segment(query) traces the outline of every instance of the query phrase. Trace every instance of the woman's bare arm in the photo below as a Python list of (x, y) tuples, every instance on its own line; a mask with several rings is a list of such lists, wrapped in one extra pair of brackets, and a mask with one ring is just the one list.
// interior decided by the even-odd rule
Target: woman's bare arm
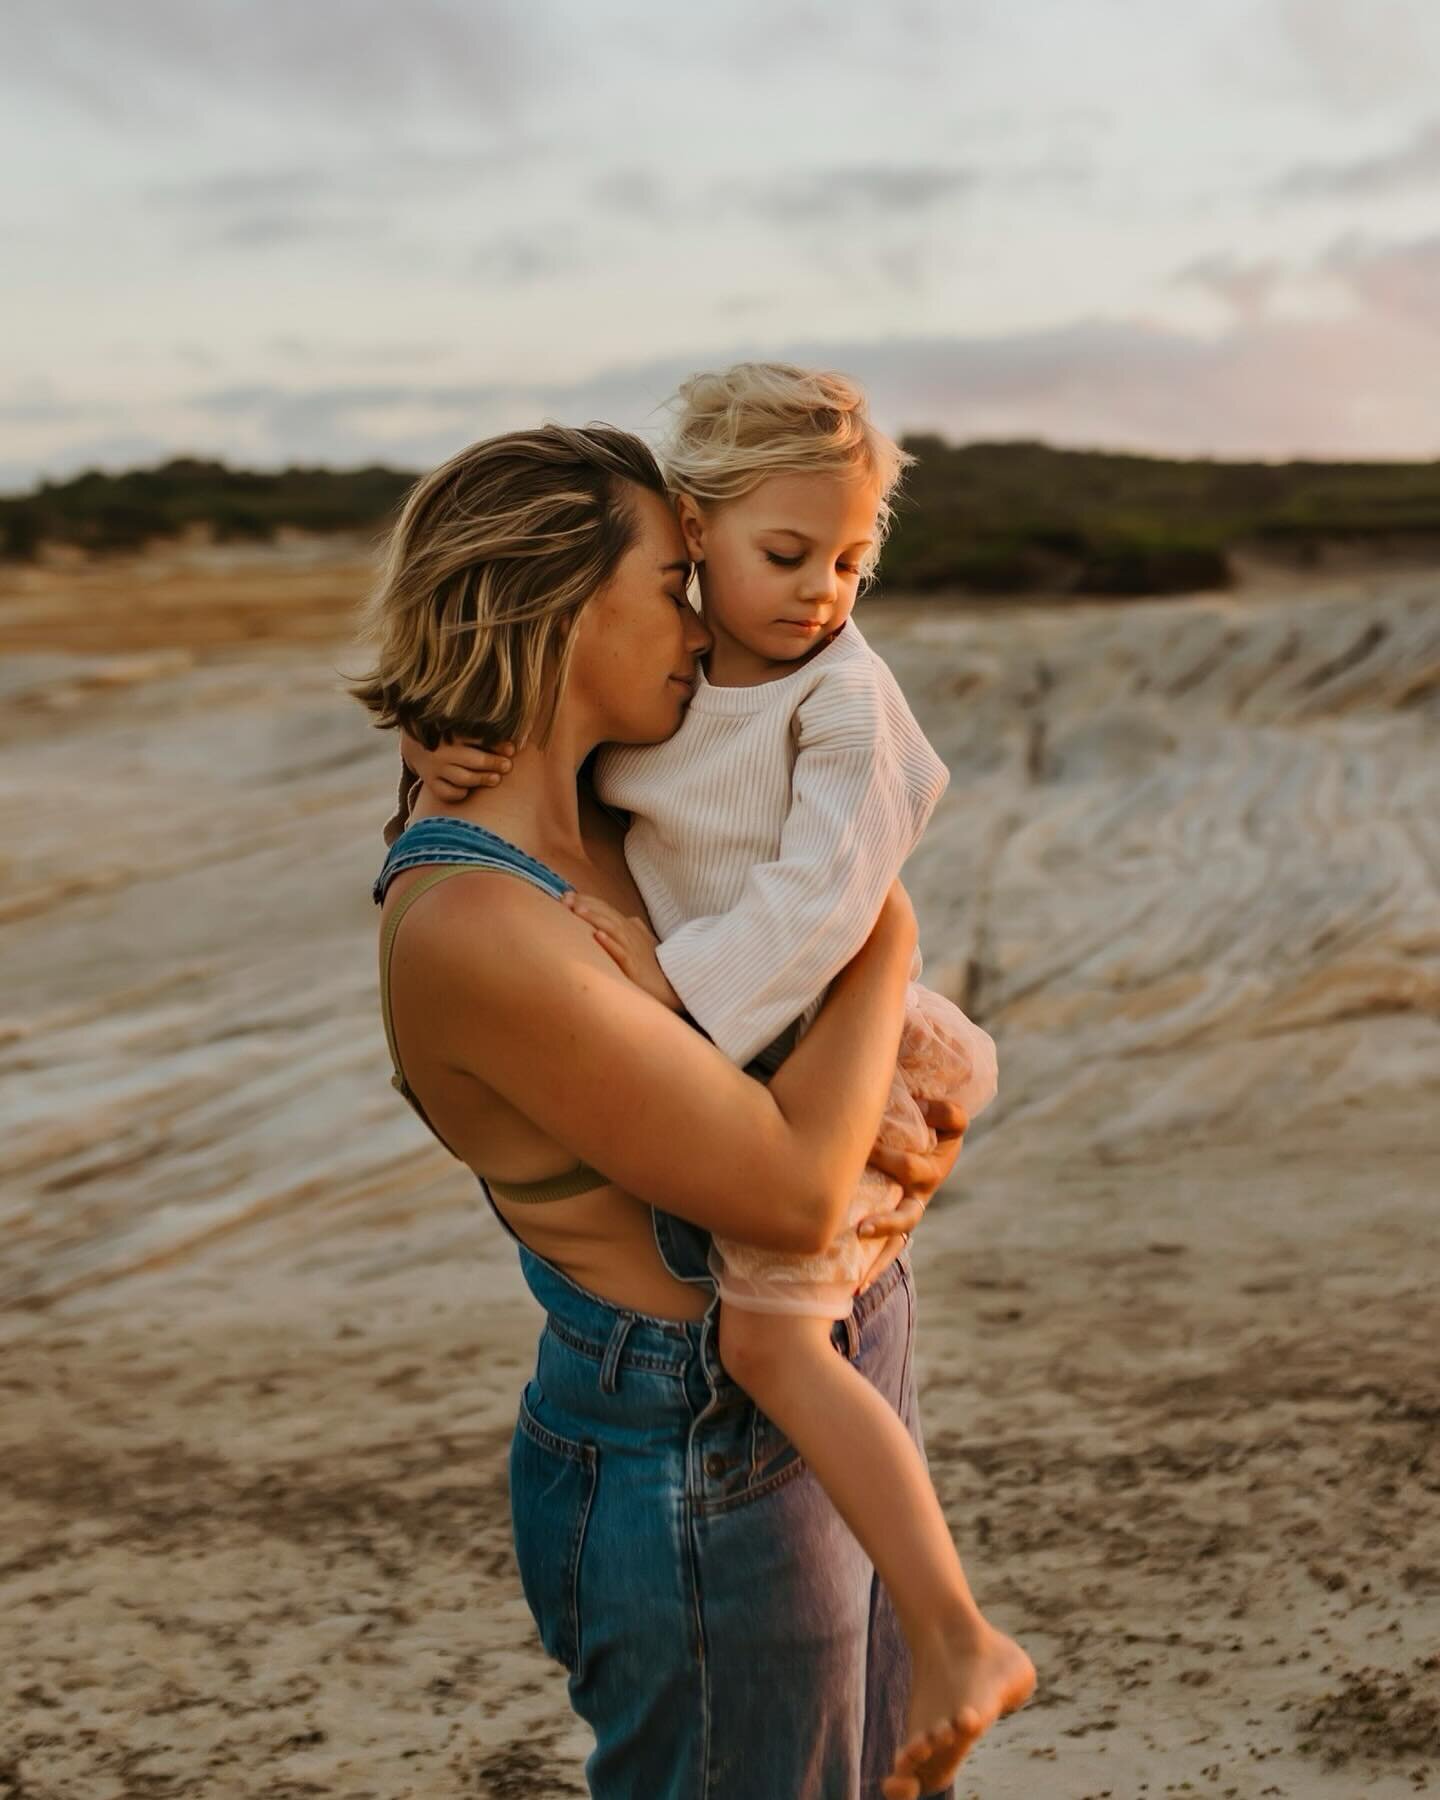
[(551, 898), (499, 874), (480, 871), (441, 884), (417, 904), (395, 946), (392, 979), (399, 1033), (411, 1019), (432, 1053), (490, 1086), (556, 1141), (639, 1197), (710, 1229), (765, 1247), (804, 1252), (823, 1249), (843, 1225), (849, 1202), (876, 1136), (895, 1065), (916, 931), (913, 909), (897, 881), (863, 949), (834, 980), (820, 1014), (768, 1086), (744, 1074), (703, 1036), (628, 980), (594, 942), (587, 927)]

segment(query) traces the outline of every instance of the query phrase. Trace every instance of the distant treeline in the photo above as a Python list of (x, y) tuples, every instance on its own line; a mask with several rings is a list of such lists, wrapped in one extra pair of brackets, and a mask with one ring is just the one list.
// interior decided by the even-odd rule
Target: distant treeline
[(416, 476), (380, 466), (344, 471), (296, 466), (274, 474), (235, 470), (221, 462), (182, 457), (155, 468), (111, 474), (90, 470), (62, 483), (43, 482), (30, 494), (0, 499), (0, 554), (15, 559), (34, 558), (43, 542), (68, 544), (99, 553), (136, 550), (155, 539), (171, 537), (201, 525), (219, 541), (267, 540), (283, 527), (323, 533), (373, 530), (384, 525)]
[(1292, 462), (1281, 464), (1188, 460), (1058, 449), (1031, 441), (950, 446), (936, 436), (910, 436), (904, 444), (919, 460), (908, 472), (882, 569), (886, 586), (919, 591), (959, 588), (998, 595), (1043, 588), (1098, 594), (1168, 593), (1226, 584), (1230, 575), (1228, 552), (1240, 548), (1285, 548), (1305, 554), (1337, 540), (1390, 541), (1440, 532), (1440, 464)]
[[(1440, 534), (1440, 463), (1238, 463), (1058, 449), (1030, 441), (952, 446), (928, 434), (903, 440), (918, 460), (906, 478), (883, 564), (884, 587), (912, 591), (964, 590), (1001, 596), (1039, 590), (1118, 595), (1192, 591), (1227, 583), (1233, 549), (1270, 546), (1308, 554), (1335, 540), (1393, 542)], [(297, 466), (275, 474), (232, 470), (221, 462), (182, 458), (153, 469), (111, 475), (93, 471), (0, 501), (0, 557), (30, 559), (49, 541), (100, 553), (130, 550), (200, 525), (220, 540), (266, 540), (284, 526), (312, 532), (380, 532), (415, 476), (381, 466), (341, 472)]]

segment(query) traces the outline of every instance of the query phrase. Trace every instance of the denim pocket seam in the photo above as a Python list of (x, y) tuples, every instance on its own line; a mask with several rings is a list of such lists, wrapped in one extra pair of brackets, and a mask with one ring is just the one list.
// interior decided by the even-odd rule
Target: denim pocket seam
[(579, 1597), (579, 1576), (581, 1559), (597, 1485), (597, 1449), (593, 1443), (568, 1439), (551, 1431), (535, 1418), (522, 1391), (517, 1421), (523, 1433), (542, 1449), (546, 1449), (583, 1468), (588, 1478), (585, 1483), (584, 1498), (574, 1527), (565, 1579), (569, 1597), (559, 1661), (572, 1677), (579, 1670), (583, 1643)]
[(579, 1670), (582, 1654), (581, 1614), (579, 1596), (579, 1576), (581, 1559), (597, 1484), (597, 1462), (594, 1445), (584, 1445), (584, 1465), (589, 1476), (584, 1503), (575, 1534), (570, 1558), (569, 1579), (573, 1658), (569, 1666), (572, 1673)]
[(518, 1421), (522, 1429), (537, 1443), (571, 1460), (588, 1465), (594, 1464), (595, 1446), (587, 1442), (566, 1438), (548, 1429), (535, 1417), (522, 1393), (519, 1406)]
[(808, 1466), (798, 1452), (792, 1462), (759, 1484), (747, 1486), (736, 1493), (710, 1498), (701, 1495), (693, 1501), (694, 1510), (699, 1514), (723, 1513), (762, 1499), (805, 1473)]
[(917, 1301), (912, 1272), (903, 1256), (896, 1261), (901, 1270), (900, 1282), (907, 1308), (905, 1353), (903, 1362), (900, 1394), (902, 1405), (914, 1379), (913, 1372)]

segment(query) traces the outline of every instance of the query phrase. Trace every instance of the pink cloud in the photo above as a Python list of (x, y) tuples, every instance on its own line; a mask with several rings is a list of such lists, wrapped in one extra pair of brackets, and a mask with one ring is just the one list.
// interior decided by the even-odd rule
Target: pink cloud
[(1405, 317), (1434, 334), (1440, 334), (1440, 233), (1412, 242), (1377, 243), (1353, 233), (1338, 242), (1325, 257), (1323, 266), (1346, 286), (1368, 308)]

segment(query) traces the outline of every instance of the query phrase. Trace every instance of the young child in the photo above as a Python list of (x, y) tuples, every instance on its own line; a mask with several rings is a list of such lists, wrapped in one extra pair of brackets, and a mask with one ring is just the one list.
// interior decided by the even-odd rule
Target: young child
[[(592, 770), (597, 796), (630, 814), (625, 859), (658, 935), (590, 895), (564, 897), (626, 974), (700, 1026), (727, 1056), (761, 1076), (773, 1072), (819, 1011), (827, 984), (863, 945), (888, 890), (949, 782), (948, 770), (924, 737), (886, 664), (867, 646), (850, 614), (889, 523), (889, 500), (907, 457), (869, 421), (861, 391), (843, 377), (774, 364), (744, 364), (685, 382), (665, 463), (714, 642), (681, 727), (662, 744), (602, 746)], [(985, 1622), (971, 1595), (922, 1455), (893, 1409), (831, 1343), (831, 1332), (885, 1245), (856, 1231), (860, 1218), (895, 1206), (902, 1190), (878, 1169), (867, 1166), (850, 1208), (849, 1227), (823, 1255), (793, 1256), (715, 1238), (711, 1262), (721, 1300), (719, 1348), (728, 1372), (798, 1448), (887, 1583), (913, 1656), (908, 1739), (884, 1788), (891, 1800), (908, 1800), (946, 1785), (982, 1730), (1030, 1697), (1036, 1676), (1023, 1649)], [(898, 1061), (879, 1141), (893, 1149), (931, 1149), (936, 1141), (916, 1097), (950, 1097), (972, 1117), (996, 1094), (994, 1041), (946, 999), (919, 985), (916, 952)], [(494, 776), (492, 757), (450, 742), (432, 752), (404, 737), (405, 762), (447, 800)]]

